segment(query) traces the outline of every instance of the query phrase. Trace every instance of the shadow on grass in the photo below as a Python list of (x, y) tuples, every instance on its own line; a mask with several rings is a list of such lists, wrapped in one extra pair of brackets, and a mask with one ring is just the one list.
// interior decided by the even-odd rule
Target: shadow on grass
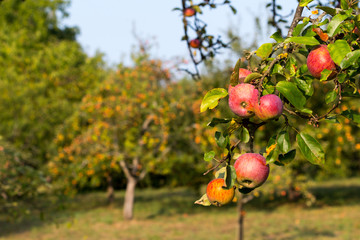
[(342, 186), (322, 186), (312, 187), (310, 190), (315, 196), (317, 200), (318, 205), (342, 205), (346, 204), (348, 205), (355, 204), (359, 204), (360, 200), (360, 181), (358, 185)]

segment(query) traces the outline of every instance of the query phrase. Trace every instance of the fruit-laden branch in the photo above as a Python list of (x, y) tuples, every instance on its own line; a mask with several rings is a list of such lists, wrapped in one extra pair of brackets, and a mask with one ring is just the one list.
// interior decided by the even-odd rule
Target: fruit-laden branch
[[(250, 149), (252, 153), (253, 151), (253, 144), (254, 140), (255, 132), (257, 129), (267, 123), (263, 122), (259, 123), (256, 123), (250, 122), (249, 119), (243, 119), (241, 122), (242, 126), (248, 129), (250, 137)], [(232, 156), (231, 154), (234, 150), (241, 142), (241, 140), (238, 140), (235, 144), (231, 146), (230, 150), (227, 155), (220, 160), (218, 162), (216, 165), (206, 171), (206, 172), (202, 174), (205, 175), (212, 171), (216, 169), (223, 163), (231, 160)]]

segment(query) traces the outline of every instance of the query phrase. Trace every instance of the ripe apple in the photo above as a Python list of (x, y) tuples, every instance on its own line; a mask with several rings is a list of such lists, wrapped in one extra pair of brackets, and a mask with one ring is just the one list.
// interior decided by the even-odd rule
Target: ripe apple
[(273, 94), (267, 94), (269, 95), (265, 95), (260, 98), (260, 103), (256, 105), (255, 106), (254, 111), (255, 109), (255, 114), (260, 120), (265, 121), (279, 117), (282, 113), (283, 109), (283, 104), (281, 100), (277, 95)]
[(243, 68), (239, 68), (239, 82), (242, 83), (243, 83), (245, 78), (250, 74), (252, 73), (252, 72), (248, 70)]
[(190, 7), (189, 8), (185, 8), (183, 12), (184, 16), (187, 17), (191, 17), (195, 15), (196, 13), (195, 9), (194, 9)]
[(239, 84), (234, 87), (230, 87), (229, 90), (229, 106), (232, 111), (237, 115), (244, 118), (248, 118), (254, 115), (254, 108), (258, 101), (259, 92), (258, 91), (253, 85), (244, 83), (240, 83), (242, 84)]
[(189, 43), (190, 47), (195, 48), (200, 48), (201, 45), (201, 41), (198, 39), (192, 39)]
[(235, 161), (234, 166), (236, 173), (238, 183), (246, 188), (252, 188), (250, 189), (256, 188), (263, 184), (267, 180), (269, 173), (269, 165), (266, 165), (266, 159), (262, 155), (255, 153), (244, 153)]
[(336, 69), (336, 67), (334, 61), (332, 60), (329, 52), (326, 45), (319, 45), (314, 49), (310, 52), (307, 58), (307, 65), (308, 69), (312, 76), (319, 78), (321, 77), (321, 72), (325, 69), (332, 70), (332, 71)]
[(229, 203), (233, 200), (235, 193), (235, 192), (234, 188), (228, 189), (223, 188), (224, 184), (224, 179), (220, 178), (219, 178), (211, 180), (207, 186), (206, 192), (208, 199), (213, 205), (217, 206), (221, 206)]

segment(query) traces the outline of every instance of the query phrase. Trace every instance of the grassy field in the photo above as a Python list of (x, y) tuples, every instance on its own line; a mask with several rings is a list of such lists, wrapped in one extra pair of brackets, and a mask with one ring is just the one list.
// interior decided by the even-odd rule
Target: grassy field
[[(30, 217), (16, 223), (7, 223), (0, 220), (0, 239), (18, 240), (63, 239), (104, 239), (108, 240), (173, 239), (207, 239), (234, 239), (236, 228), (237, 213), (235, 203), (221, 208), (212, 207), (208, 208), (193, 205), (193, 201), (199, 196), (187, 189), (169, 189), (151, 190), (137, 190), (135, 209), (135, 220), (128, 222), (122, 220), (122, 206), (123, 192), (116, 192), (117, 202), (111, 206), (105, 206), (105, 193), (93, 193), (80, 195), (73, 200), (67, 202), (64, 210), (49, 207), (45, 214), (45, 219), (41, 221), (38, 215)], [(283, 240), (288, 239), (310, 239), (323, 240), (327, 239), (346, 240), (355, 240), (360, 239), (360, 178), (315, 184), (311, 187), (318, 200), (314, 207), (308, 208), (301, 203), (284, 204), (266, 203), (258, 201), (253, 201), (246, 205), (245, 228), (245, 239)]]

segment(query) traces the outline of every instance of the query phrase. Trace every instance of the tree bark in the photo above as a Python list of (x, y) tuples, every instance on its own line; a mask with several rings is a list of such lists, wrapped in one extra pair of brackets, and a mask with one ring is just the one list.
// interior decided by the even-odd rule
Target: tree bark
[(243, 240), (244, 238), (244, 231), (243, 224), (244, 220), (243, 203), (243, 194), (240, 193), (240, 194), (237, 205), (238, 215), (238, 227), (236, 239), (239, 240)]
[(107, 203), (108, 205), (113, 203), (114, 199), (114, 191), (113, 180), (110, 174), (106, 177), (107, 183)]
[(124, 206), (124, 212), (123, 212), (125, 221), (126, 220), (131, 220), (133, 217), (133, 210), (135, 194), (135, 188), (138, 180), (135, 178), (131, 178), (133, 177), (129, 178), (128, 178), (125, 195)]

